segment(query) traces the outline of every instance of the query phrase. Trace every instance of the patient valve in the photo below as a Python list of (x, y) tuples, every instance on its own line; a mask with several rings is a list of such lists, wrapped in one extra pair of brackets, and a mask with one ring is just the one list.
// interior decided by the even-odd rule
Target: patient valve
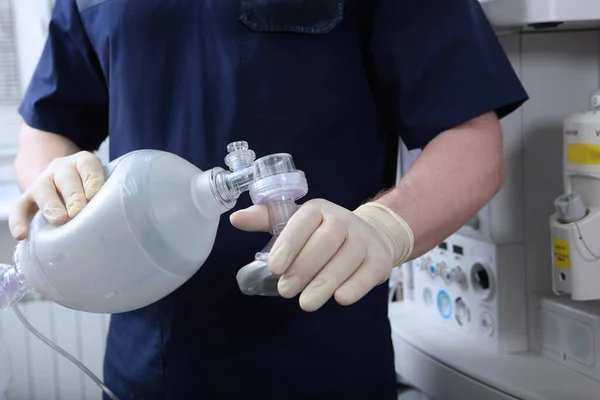
[(262, 250), (256, 253), (254, 261), (241, 268), (236, 277), (241, 291), (247, 295), (278, 296), (277, 284), (280, 277), (270, 273), (267, 267), (267, 260), (270, 250), (289, 220), (299, 207), (295, 201), (306, 195), (308, 188), (304, 173), (296, 169), (291, 154), (280, 153), (263, 157), (253, 162), (252, 167), (253, 179), (249, 186), (249, 193), (253, 203), (266, 205), (268, 211), (271, 227), (272, 238)]

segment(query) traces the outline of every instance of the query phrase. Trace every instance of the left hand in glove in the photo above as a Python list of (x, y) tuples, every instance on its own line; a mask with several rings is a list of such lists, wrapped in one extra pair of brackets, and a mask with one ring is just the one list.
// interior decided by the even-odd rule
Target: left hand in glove
[[(393, 268), (405, 262), (412, 253), (414, 239), (412, 230), (403, 219), (386, 206), (373, 202), (367, 203), (353, 212), (328, 201), (319, 199), (307, 202), (294, 214), (271, 249), (267, 262), (270, 272), (281, 277), (278, 283), (278, 291), (283, 298), (291, 298), (301, 293), (299, 301), (301, 308), (307, 311), (316, 311), (333, 296), (340, 305), (349, 305), (358, 301), (374, 287), (386, 281), (389, 277)], [(265, 206), (253, 206), (231, 214), (230, 221), (236, 228), (247, 231), (270, 231), (268, 211)]]

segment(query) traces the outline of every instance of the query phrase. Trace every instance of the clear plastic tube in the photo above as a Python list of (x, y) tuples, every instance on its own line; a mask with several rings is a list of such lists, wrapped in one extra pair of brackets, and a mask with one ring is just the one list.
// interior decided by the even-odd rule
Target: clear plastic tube
[(13, 309), (17, 317), (29, 331), (47, 345), (72, 363), (87, 375), (95, 384), (99, 386), (104, 393), (106, 393), (109, 398), (113, 400), (120, 400), (97, 376), (78, 360), (64, 349), (54, 343), (40, 332), (25, 318), (17, 304), (13, 304)]
[(284, 193), (280, 196), (277, 196), (267, 199), (266, 204), (268, 210), (271, 227), (271, 232), (274, 237), (278, 237), (286, 226), (288, 221), (299, 208), (298, 204), (296, 204), (295, 199), (289, 196), (288, 193)]

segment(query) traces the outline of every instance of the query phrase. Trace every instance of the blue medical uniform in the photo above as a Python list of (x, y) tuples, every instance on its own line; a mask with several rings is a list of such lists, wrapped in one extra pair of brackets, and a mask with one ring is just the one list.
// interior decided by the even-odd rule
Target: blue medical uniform
[[(160, 149), (176, 153), (203, 169), (222, 165), (228, 142), (246, 139), (258, 155), (289, 151), (308, 178), (311, 197), (325, 198), (351, 210), (393, 183), (398, 136), (411, 148), (422, 148), (439, 133), (493, 109), (502, 117), (516, 109), (527, 97), (476, 0), (56, 0), (48, 40), (20, 109), (28, 125), (69, 138), (82, 149), (94, 150), (109, 134), (111, 158), (142, 148)], [(314, 314), (301, 311), (296, 300), (243, 296), (236, 285), (235, 274), (268, 241), (269, 235), (236, 231), (224, 216), (212, 254), (196, 276), (170, 296), (144, 309), (112, 316), (105, 362), (105, 382), (123, 399), (246, 399), (250, 400), (337, 399), (393, 400), (395, 391), (394, 359), (387, 313), (387, 287), (382, 284), (355, 305), (344, 308), (331, 301)], [(243, 195), (238, 208), (250, 205), (248, 195)]]

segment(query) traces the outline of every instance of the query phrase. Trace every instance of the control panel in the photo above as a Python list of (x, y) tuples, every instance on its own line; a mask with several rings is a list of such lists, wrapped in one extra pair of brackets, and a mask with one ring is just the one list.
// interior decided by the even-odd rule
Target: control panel
[[(413, 292), (406, 299), (408, 306), (419, 309), (419, 314), (427, 319), (432, 326), (458, 331), (465, 335), (465, 338), (488, 348), (494, 344), (499, 351), (516, 351), (527, 346), (525, 323), (524, 276), (518, 275), (518, 269), (524, 272), (522, 252), (512, 246), (504, 247), (467, 237), (456, 233), (426, 254), (402, 267), (413, 270), (402, 276), (411, 278), (403, 281), (404, 291)], [(498, 281), (511, 287), (511, 282), (515, 282), (513, 291), (506, 287), (498, 287)]]

